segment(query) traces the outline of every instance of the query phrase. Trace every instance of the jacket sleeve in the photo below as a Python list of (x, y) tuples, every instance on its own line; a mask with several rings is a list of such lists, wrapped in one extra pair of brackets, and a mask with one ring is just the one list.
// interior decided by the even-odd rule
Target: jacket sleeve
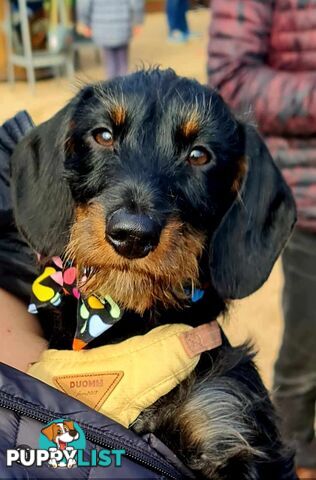
[(132, 13), (132, 21), (133, 25), (139, 25), (143, 23), (144, 19), (144, 0), (130, 0), (130, 6)]
[(77, 21), (82, 23), (85, 25), (90, 26), (91, 24), (91, 16), (92, 4), (93, 0), (81, 0), (76, 2), (76, 17)]
[(300, 135), (305, 136), (316, 133), (316, 72), (286, 72), (273, 69), (268, 65), (270, 31), (273, 18), (273, 8), (274, 0), (212, 0), (212, 17), (208, 55), (208, 66), (209, 84), (218, 88), (225, 100), (238, 112), (252, 112), (255, 117), (262, 132), (268, 135)]
[(0, 287), (22, 299), (27, 303), (30, 297), (32, 283), (37, 273), (36, 269), (35, 256), (17, 230), (14, 223), (13, 210), (10, 188), (10, 161), (11, 155), (18, 142), (35, 126), (26, 112), (20, 112), (13, 118), (0, 127), (0, 233)]
[(10, 158), (14, 149), (19, 141), (24, 137), (24, 135), (34, 127), (32, 120), (26, 112), (23, 111), (18, 113), (15, 117), (0, 126), (0, 222), (1, 232), (5, 227), (9, 227), (12, 222), (12, 209), (10, 187)]

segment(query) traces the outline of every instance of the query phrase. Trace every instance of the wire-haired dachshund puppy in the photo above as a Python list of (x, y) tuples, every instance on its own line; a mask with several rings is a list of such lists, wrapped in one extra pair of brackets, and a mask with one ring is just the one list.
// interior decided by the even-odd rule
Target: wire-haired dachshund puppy
[[(262, 140), (254, 128), (238, 121), (217, 93), (195, 81), (179, 77), (171, 70), (153, 69), (85, 88), (62, 110), (47, 122), (34, 129), (16, 149), (12, 162), (12, 185), (16, 220), (18, 227), (34, 250), (47, 257), (64, 256), (71, 259), (79, 270), (89, 267), (83, 293), (109, 294), (124, 310), (123, 318), (91, 345), (95, 346), (118, 341), (148, 331), (158, 325), (176, 322), (195, 326), (214, 320), (225, 311), (229, 300), (248, 296), (265, 282), (295, 223), (295, 208), (291, 194)], [(274, 410), (247, 348), (232, 348), (225, 338), (223, 346), (203, 354), (194, 374), (140, 415), (133, 428), (140, 433), (153, 432), (169, 446), (201, 479), (266, 480), (294, 479), (292, 455), (282, 443), (276, 424)], [(65, 319), (55, 319), (50, 335), (52, 348), (70, 348), (76, 326), (75, 315), (68, 311)], [(198, 301), (191, 301), (189, 292), (197, 288), (204, 293)]]

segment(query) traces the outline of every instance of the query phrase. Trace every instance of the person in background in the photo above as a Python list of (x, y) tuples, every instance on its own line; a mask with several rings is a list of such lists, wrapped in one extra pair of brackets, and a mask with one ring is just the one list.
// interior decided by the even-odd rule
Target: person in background
[(316, 3), (312, 1), (290, 0), (286, 2), (282, 0), (213, 0), (208, 55), (208, 66), (209, 84), (217, 89), (234, 110), (240, 113), (252, 113), (276, 161), (293, 191), (298, 206), (298, 220), (297, 227), (283, 254), (283, 267), (285, 279), (283, 294), (283, 306), (285, 325), (282, 343), (275, 369), (275, 403), (284, 422), (284, 432), (287, 438), (296, 448), (296, 460), (300, 478), (316, 478), (315, 404), (316, 398), (316, 37), (315, 33), (316, 17)]
[(200, 37), (200, 34), (196, 32), (190, 32), (190, 31), (186, 15), (189, 8), (189, 0), (166, 0), (166, 11), (169, 31), (168, 40), (175, 43), (182, 43), (186, 42), (190, 39)]
[(133, 33), (138, 33), (144, 17), (144, 0), (77, 0), (76, 4), (77, 32), (87, 37), (92, 37), (95, 43), (101, 48), (102, 58), (107, 78), (112, 78), (128, 74), (128, 64), (129, 44)]
[(189, 28), (186, 16), (187, 11), (189, 7), (188, 0), (166, 0), (166, 10), (168, 25), (169, 33), (168, 40), (174, 42), (186, 42), (189, 37)]

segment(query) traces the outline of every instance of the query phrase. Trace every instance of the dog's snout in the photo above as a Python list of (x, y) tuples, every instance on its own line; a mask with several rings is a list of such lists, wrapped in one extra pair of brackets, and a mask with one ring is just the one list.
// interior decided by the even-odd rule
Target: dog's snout
[(78, 436), (78, 434), (77, 430), (73, 429), (74, 430), (69, 430), (69, 433), (71, 437), (76, 438), (74, 437)]
[(107, 223), (106, 235), (109, 242), (117, 252), (124, 257), (132, 259), (144, 257), (158, 245), (160, 234), (160, 228), (158, 224), (147, 215), (143, 214), (133, 214), (123, 210), (118, 210), (112, 215)]

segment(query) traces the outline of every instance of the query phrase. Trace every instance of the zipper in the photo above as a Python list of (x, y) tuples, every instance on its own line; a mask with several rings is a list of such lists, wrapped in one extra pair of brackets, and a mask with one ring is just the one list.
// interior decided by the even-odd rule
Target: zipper
[[(168, 478), (174, 480), (179, 480), (181, 476), (174, 476), (158, 463), (148, 459), (145, 455), (141, 455), (138, 451), (136, 455), (133, 451), (133, 447), (129, 446), (125, 447), (122, 443), (118, 443), (114, 440), (104, 441), (103, 435), (92, 431), (84, 424), (76, 420), (76, 423), (84, 430), (86, 438), (99, 446), (109, 449), (120, 449), (124, 448), (127, 457), (158, 472)], [(30, 406), (22, 403), (23, 401), (19, 399), (13, 398), (4, 392), (0, 392), (0, 407), (5, 408), (19, 414), (43, 423), (48, 423), (56, 419), (56, 416), (46, 412), (41, 412), (38, 406), (36, 410)]]

